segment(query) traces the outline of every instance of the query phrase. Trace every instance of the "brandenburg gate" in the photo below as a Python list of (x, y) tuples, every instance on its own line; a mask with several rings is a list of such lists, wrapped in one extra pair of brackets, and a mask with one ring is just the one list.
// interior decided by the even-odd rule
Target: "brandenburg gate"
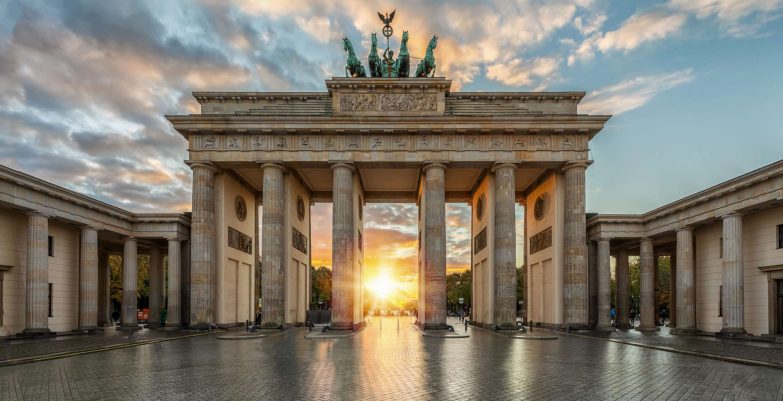
[[(439, 77), (408, 78), (350, 77), (326, 80), (326, 92), (194, 92), (201, 107), (201, 113), (167, 117), (189, 143), (188, 163), (193, 172), (191, 327), (240, 322), (253, 318), (256, 298), (261, 297), (264, 327), (285, 327), (304, 323), (310, 292), (311, 223), (310, 206), (317, 201), (333, 203), (333, 303), (331, 328), (350, 329), (362, 324), (363, 234), (363, 205), (375, 202), (415, 202), (419, 208), (419, 309), (417, 323), (424, 329), (446, 329), (446, 202), (467, 202), (471, 207), (473, 297), (472, 322), (491, 328), (516, 327), (516, 203), (525, 205), (525, 258), (528, 268), (528, 317), (538, 323), (588, 327), (590, 309), (585, 218), (585, 172), (589, 164), (589, 142), (603, 127), (610, 116), (578, 114), (582, 92), (451, 92), (451, 80)], [(253, 285), (260, 273), (260, 290)]]

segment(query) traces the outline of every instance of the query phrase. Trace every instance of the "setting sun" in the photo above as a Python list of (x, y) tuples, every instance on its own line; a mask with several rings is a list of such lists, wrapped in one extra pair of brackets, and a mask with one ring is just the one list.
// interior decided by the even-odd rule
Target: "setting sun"
[(398, 287), (398, 283), (394, 280), (387, 274), (384, 273), (366, 284), (366, 286), (377, 298), (382, 300), (388, 298), (394, 290)]

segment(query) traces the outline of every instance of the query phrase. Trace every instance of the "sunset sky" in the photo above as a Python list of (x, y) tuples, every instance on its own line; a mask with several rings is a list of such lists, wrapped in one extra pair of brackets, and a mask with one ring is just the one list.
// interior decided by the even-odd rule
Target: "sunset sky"
[[(591, 157), (596, 161), (588, 170), (588, 211), (616, 213), (643, 212), (781, 158), (783, 154), (783, 0), (679, 0), (641, 1), (561, 0), (426, 1), (320, 0), (68, 1), (0, 0), (0, 163), (132, 211), (184, 211), (190, 209), (191, 170), (184, 164), (186, 143), (162, 116), (199, 111), (190, 91), (215, 90), (246, 91), (324, 91), (324, 79), (345, 74), (341, 37), (349, 36), (362, 54), (367, 52), (370, 34), (382, 28), (376, 12), (396, 9), (394, 49), (403, 30), (409, 31), (411, 55), (421, 57), (428, 38), (438, 34), (437, 74), (453, 79), (453, 90), (582, 90), (588, 93), (579, 111), (615, 115), (591, 144)], [(400, 273), (415, 271), (415, 209), (413, 205), (369, 205), (367, 211), (367, 266), (399, 268)], [(464, 268), (469, 260), (468, 207), (454, 204), (448, 207), (449, 267)], [(315, 265), (330, 264), (330, 206), (317, 205), (313, 244)]]

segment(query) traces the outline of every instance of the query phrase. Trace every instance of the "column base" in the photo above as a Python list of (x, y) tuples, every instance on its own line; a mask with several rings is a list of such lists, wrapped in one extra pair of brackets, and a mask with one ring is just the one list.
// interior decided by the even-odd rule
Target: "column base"
[(17, 334), (18, 337), (30, 338), (34, 338), (47, 337), (55, 336), (55, 332), (50, 331), (50, 329), (46, 328), (28, 328)]
[(695, 328), (672, 328), (670, 331), (671, 334), (678, 335), (690, 335), (695, 334), (699, 332), (699, 330)]
[(147, 323), (146, 327), (150, 329), (157, 329), (163, 327), (159, 322), (154, 322), (156, 323)]
[(584, 323), (569, 323), (571, 324), (565, 323), (567, 324), (563, 324), (560, 328), (561, 331), (573, 331), (586, 330), (590, 330), (591, 327), (588, 324)]
[(655, 332), (660, 331), (660, 328), (656, 326), (641, 326), (641, 325), (637, 327), (636, 326), (635, 330), (641, 332)]
[(331, 322), (329, 326), (328, 327), (329, 330), (354, 330), (355, 328), (353, 322)]
[(420, 326), (423, 330), (427, 331), (428, 330), (448, 330), (448, 325), (445, 323), (425, 323)]
[(630, 323), (617, 323), (615, 327), (618, 330), (622, 330), (627, 331), (625, 330), (630, 330), (632, 327)]
[(616, 328), (610, 325), (597, 325), (594, 329), (595, 331), (606, 332), (614, 332)]
[(79, 332), (94, 333), (103, 330), (99, 327), (97, 326), (81, 326), (83, 327), (79, 327), (74, 331)]
[(739, 335), (747, 334), (746, 330), (744, 328), (740, 327), (736, 328), (727, 327), (722, 329), (721, 330), (718, 334), (718, 335), (731, 337)]
[(137, 331), (143, 329), (136, 323), (134, 324), (122, 324), (116, 328), (118, 329), (116, 330), (125, 331)]
[(501, 324), (497, 324), (494, 326), (494, 330), (498, 331), (503, 330), (518, 330), (518, 326), (514, 323), (503, 323)]

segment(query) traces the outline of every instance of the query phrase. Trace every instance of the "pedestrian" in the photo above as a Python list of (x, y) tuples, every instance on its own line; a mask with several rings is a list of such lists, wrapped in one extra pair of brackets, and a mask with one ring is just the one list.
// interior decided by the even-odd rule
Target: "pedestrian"
[(635, 321), (636, 313), (634, 309), (631, 309), (630, 314), (630, 323), (633, 327)]
[(613, 325), (615, 323), (616, 315), (616, 310), (613, 306), (610, 310), (610, 318)]

